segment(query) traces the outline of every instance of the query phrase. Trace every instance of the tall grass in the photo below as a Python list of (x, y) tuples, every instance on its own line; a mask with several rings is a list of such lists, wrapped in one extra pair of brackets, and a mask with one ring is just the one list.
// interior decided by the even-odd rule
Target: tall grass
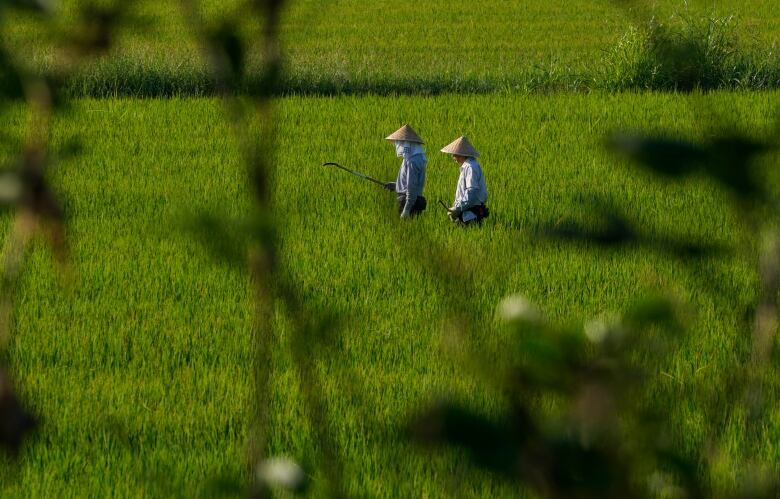
[(631, 27), (605, 57), (602, 72), (596, 79), (596, 86), (610, 90), (649, 90), (680, 91), (726, 89), (758, 90), (776, 88), (780, 85), (780, 58), (775, 45), (760, 46), (756, 43), (746, 44), (740, 34), (735, 16), (724, 17), (698, 16), (683, 12), (664, 21), (653, 18), (642, 28)]
[[(286, 73), (277, 90), (278, 95), (415, 94), (582, 91), (601, 90), (688, 90), (692, 87), (760, 90), (778, 87), (780, 64), (774, 44), (777, 39), (780, 14), (770, 2), (721, 2), (716, 9), (680, 11), (680, 1), (657, 2), (649, 12), (653, 19), (632, 18), (629, 12), (606, 2), (575, 1), (564, 4), (537, 2), (522, 5), (490, 0), (473, 9), (436, 0), (411, 13), (386, 0), (379, 2), (335, 2), (323, 6), (309, 0), (294, 3), (282, 18), (281, 33), (286, 59)], [(174, 2), (140, 2), (136, 8), (137, 25), (122, 31), (111, 55), (86, 67), (70, 83), (65, 91), (73, 97), (157, 97), (214, 95), (215, 86), (200, 58), (200, 53)], [(7, 42), (33, 70), (57, 69), (56, 51), (42, 27), (23, 17), (13, 18)], [(238, 4), (207, 1), (199, 2), (214, 24)], [(256, 47), (249, 47), (247, 91), (261, 78)], [(72, 10), (77, 1), (65, 4), (56, 27), (67, 31), (76, 22)], [(684, 48), (689, 59), (671, 67), (666, 60), (669, 55), (678, 58)], [(381, 15), (385, 21), (378, 27), (371, 17)], [(250, 26), (236, 26), (241, 33), (253, 31)], [(457, 16), (452, 25), (442, 20)]]
[[(345, 464), (345, 489), (357, 496), (388, 497), (428, 495), (518, 496), (512, 485), (479, 471), (466, 471), (460, 452), (426, 455), (405, 443), (403, 427), (410, 413), (432, 397), (448, 395), (489, 416), (504, 411), (501, 395), (481, 384), (481, 376), (461, 363), (462, 346), (445, 333), (451, 298), (461, 291), (442, 287), (429, 268), (398, 263), (404, 243), (426, 237), (448, 250), (430, 259), (454, 259), (464, 275), (475, 278), (477, 293), (467, 298), (475, 311), (472, 322), (495, 325), (494, 307), (507, 295), (521, 292), (562, 325), (573, 324), (626, 308), (640, 290), (667, 289), (697, 312), (689, 317), (691, 333), (644, 388), (649, 404), (669, 392), (679, 403), (667, 408), (683, 431), (678, 448), (692, 456), (704, 446), (708, 401), (749, 343), (741, 316), (755, 305), (757, 276), (751, 263), (725, 255), (704, 258), (693, 268), (643, 247), (612, 250), (538, 242), (531, 234), (551, 221), (599, 222), (581, 203), (583, 192), (608, 197), (646, 233), (674, 227), (674, 234), (731, 247), (749, 230), (726, 207), (728, 198), (715, 186), (694, 181), (670, 186), (620, 164), (602, 149), (601, 138), (612, 129), (674, 124), (687, 137), (704, 136), (707, 124), (691, 113), (690, 100), (699, 99), (734, 118), (736, 127), (754, 130), (768, 125), (778, 93), (696, 95), (606, 95), (287, 98), (277, 101), (280, 124), (275, 204), (284, 217), (282, 262), (309, 306), (345, 318), (326, 355), (315, 363), (323, 380), (331, 431)], [(40, 438), (25, 449), (18, 464), (0, 467), (0, 496), (58, 497), (77, 490), (87, 495), (176, 495), (192, 497), (239, 493), (246, 485), (247, 402), (250, 395), (250, 284), (239, 267), (217, 263), (192, 230), (192, 220), (202, 213), (236, 219), (250, 207), (244, 171), (237, 165), (237, 147), (213, 99), (117, 100), (76, 101), (69, 119), (55, 124), (54, 147), (76, 134), (84, 138), (85, 155), (61, 163), (51, 178), (65, 199), (77, 276), (72, 293), (62, 294), (49, 275), (51, 256), (42, 248), (35, 249), (20, 284), (16, 326), (9, 362), (26, 398), (44, 421)], [(450, 160), (434, 151), (460, 133), (467, 133), (481, 151), (493, 214), (479, 230), (456, 230), (432, 202), (427, 212), (409, 224), (382, 221), (394, 209), (391, 195), (353, 177), (318, 166), (327, 159), (357, 167), (378, 178), (393, 178), (399, 163), (383, 136), (408, 120), (428, 142), (429, 160), (426, 197), (451, 201), (458, 172)], [(270, 455), (288, 455), (309, 470), (321, 469), (314, 428), (310, 427), (291, 349), (290, 325), (277, 313), (272, 368)], [(491, 327), (468, 339), (490, 358), (499, 359), (514, 341), (510, 332)], [(745, 440), (738, 419), (727, 419), (730, 448), (723, 461), (740, 459)], [(5, 110), (9, 130), (21, 130), (27, 119), (19, 110)], [(732, 488), (737, 478), (724, 471), (713, 480), (723, 489)], [(768, 443), (760, 448), (762, 459), (778, 463), (776, 447)], [(311, 494), (324, 494), (323, 476), (313, 475)], [(773, 418), (765, 430), (766, 441), (772, 442), (780, 424)], [(776, 192), (780, 179), (771, 171), (765, 180)], [(726, 300), (717, 290), (726, 288), (735, 299)]]

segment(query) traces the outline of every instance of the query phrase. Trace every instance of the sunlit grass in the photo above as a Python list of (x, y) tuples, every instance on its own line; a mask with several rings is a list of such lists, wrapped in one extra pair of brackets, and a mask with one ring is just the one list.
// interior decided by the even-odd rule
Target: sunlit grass
[[(287, 93), (323, 94), (340, 93), (415, 93), (576, 90), (613, 87), (618, 74), (606, 79), (600, 72), (610, 63), (604, 58), (632, 27), (643, 27), (651, 15), (664, 22), (672, 15), (734, 16), (741, 44), (757, 51), (759, 62), (773, 57), (773, 72), (777, 72), (776, 47), (780, 32), (780, 8), (776, 2), (698, 1), (667, 0), (651, 2), (647, 13), (621, 6), (621, 2), (578, 0), (568, 2), (491, 0), (478, 2), (427, 1), (424, 5), (365, 0), (324, 2), (307, 0), (291, 2), (283, 15), (280, 29), (287, 70), (280, 90)], [(110, 56), (86, 66), (68, 86), (68, 91), (75, 96), (199, 96), (213, 94), (214, 86), (203, 63), (201, 52), (182, 16), (177, 1), (155, 2), (141, 1), (131, 10), (131, 23), (120, 31)], [(13, 15), (7, 19), (5, 39), (24, 64), (37, 69), (58, 66), (57, 41), (28, 15)], [(200, 2), (208, 23), (215, 26), (235, 13), (240, 3), (209, 0)], [(64, 1), (50, 24), (62, 32), (72, 31), (77, 24), (78, 0)], [(261, 51), (250, 44), (246, 62), (251, 77), (259, 76)], [(237, 22), (235, 29), (247, 34), (256, 33), (259, 27)], [(761, 88), (746, 80), (743, 88)]]
[[(552, 321), (575, 325), (598, 315), (622, 310), (645, 292), (667, 292), (689, 306), (691, 331), (647, 390), (677, 390), (680, 403), (671, 409), (687, 436), (678, 445), (692, 453), (703, 445), (704, 400), (719, 378), (739, 361), (749, 338), (745, 317), (755, 302), (758, 282), (749, 255), (683, 262), (643, 249), (604, 250), (538, 241), (533, 232), (552, 220), (591, 220), (583, 193), (609, 198), (644, 232), (663, 232), (736, 248), (747, 234), (724, 193), (700, 179), (670, 186), (615, 159), (602, 148), (603, 137), (613, 129), (674, 128), (687, 137), (702, 137), (708, 124), (696, 110), (712, 110), (752, 133), (769, 124), (778, 94), (649, 95), (492, 96), (293, 98), (278, 100), (279, 135), (275, 210), (282, 230), (282, 260), (307, 306), (342, 318), (317, 367), (323, 379), (330, 424), (346, 467), (346, 488), (357, 496), (436, 496), (448, 486), (462, 495), (510, 496), (511, 485), (463, 468), (463, 458), (451, 452), (432, 458), (405, 443), (402, 427), (410, 413), (425, 402), (445, 393), (489, 413), (499, 412), (504, 402), (461, 357), (472, 348), (495, 360), (513, 341), (495, 324), (494, 309), (503, 297), (518, 292), (537, 304)], [(38, 438), (27, 447), (18, 466), (4, 468), (0, 485), (3, 496), (52, 497), (78, 490), (87, 495), (204, 495), (245, 485), (251, 374), (251, 296), (245, 272), (212, 257), (192, 230), (201, 213), (237, 220), (249, 210), (245, 175), (217, 101), (193, 100), (83, 100), (54, 129), (55, 146), (76, 135), (83, 140), (85, 154), (60, 164), (51, 175), (64, 199), (76, 273), (70, 286), (56, 280), (48, 253), (39, 247), (32, 252), (19, 289), (10, 362), (24, 395), (44, 421)], [(308, 472), (321, 468), (291, 355), (287, 320), (278, 314), (272, 370), (273, 389), (270, 452), (302, 461)], [(383, 137), (407, 121), (427, 140), (429, 211), (407, 224), (394, 219), (392, 195), (343, 172), (319, 166), (334, 160), (385, 180), (394, 177), (399, 162)], [(452, 201), (458, 168), (437, 150), (464, 132), (481, 152), (492, 214), (480, 229), (462, 230), (452, 227), (435, 200)], [(477, 326), (462, 345), (446, 334), (454, 296)], [(25, 121), (19, 109), (4, 113), (8, 129), (20, 134)], [(457, 281), (431, 265), (444, 260), (457, 262)], [(323, 476), (315, 471), (313, 492), (323, 491)], [(777, 463), (774, 446), (766, 446), (764, 458)], [(734, 298), (726, 299), (717, 289), (727, 289)], [(470, 478), (453, 486), (456, 475)]]

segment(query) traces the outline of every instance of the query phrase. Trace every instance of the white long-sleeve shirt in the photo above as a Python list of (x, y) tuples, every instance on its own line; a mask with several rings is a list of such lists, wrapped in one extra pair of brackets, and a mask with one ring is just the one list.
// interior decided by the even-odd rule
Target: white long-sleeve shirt
[(488, 200), (488, 193), (481, 167), (475, 158), (468, 158), (462, 164), (460, 170), (460, 174), (455, 194), (455, 202), (454, 207), (464, 211), (471, 207), (483, 204)]
[(403, 211), (408, 215), (415, 203), (418, 196), (422, 194), (424, 188), (427, 160), (424, 153), (420, 152), (409, 156), (405, 156), (399, 170), (395, 185), (396, 193), (406, 195), (405, 207)]

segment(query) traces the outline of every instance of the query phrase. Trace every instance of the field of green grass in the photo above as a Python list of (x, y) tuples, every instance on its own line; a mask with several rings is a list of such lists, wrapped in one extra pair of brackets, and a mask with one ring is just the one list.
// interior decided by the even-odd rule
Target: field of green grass
[[(281, 87), (285, 93), (409, 93), (476, 92), (516, 90), (610, 88), (602, 73), (609, 66), (611, 52), (632, 25), (644, 27), (651, 16), (662, 22), (682, 15), (716, 17), (734, 16), (735, 36), (746, 49), (758, 51), (758, 59), (777, 61), (776, 41), (780, 35), (780, 4), (766, 1), (709, 0), (705, 1), (657, 0), (644, 10), (623, 2), (576, 0), (567, 2), (490, 0), (476, 3), (435, 0), (415, 5), (387, 1), (303, 1), (292, 2), (282, 19), (281, 33), (288, 69)], [(176, 2), (140, 1), (131, 11), (134, 23), (122, 31), (111, 56), (85, 68), (69, 87), (71, 94), (82, 96), (116, 96), (205, 95), (214, 91), (201, 59), (201, 54)], [(63, 1), (57, 14), (49, 24), (37, 23), (29, 14), (10, 15), (4, 42), (21, 53), (23, 62), (36, 69), (57, 66), (57, 45), (44, 30), (53, 25), (61, 33), (78, 27), (77, 0)], [(237, 11), (241, 2), (199, 1), (205, 17), (214, 27)], [(257, 73), (258, 55), (250, 49), (248, 54), (250, 74)], [(251, 34), (252, 28), (239, 25), (237, 29)]]
[[(292, 97), (278, 100), (279, 136), (275, 198), (282, 229), (282, 261), (309, 308), (328, 311), (343, 319), (316, 365), (324, 384), (329, 425), (345, 467), (345, 489), (357, 497), (441, 496), (506, 497), (517, 495), (511, 484), (468, 468), (461, 453), (425, 454), (407, 442), (402, 429), (409, 416), (423, 404), (446, 394), (488, 415), (504, 409), (501, 394), (484, 385), (478, 369), (465, 368), (461, 358), (473, 349), (495, 362), (514, 340), (498, 324), (493, 311), (504, 296), (519, 293), (534, 301), (554, 323), (576, 325), (601, 314), (621, 311), (645, 293), (667, 292), (686, 306), (691, 334), (653, 378), (647, 393), (670, 393), (678, 402), (669, 408), (685, 436), (677, 445), (689, 454), (701, 449), (708, 415), (703, 400), (719, 389), (718, 380), (741, 362), (750, 343), (748, 314), (757, 300), (758, 282), (751, 251), (682, 261), (645, 248), (610, 250), (540, 240), (533, 234), (550, 221), (594, 219), (583, 198), (594, 195), (610, 199), (642, 232), (657, 232), (738, 249), (750, 231), (731, 210), (730, 197), (700, 177), (673, 186), (631, 167), (604, 150), (603, 137), (615, 129), (676, 128), (684, 137), (699, 138), (709, 133), (707, 116), (716, 115), (750, 134), (770, 126), (780, 93), (671, 94), (464, 95), (429, 97)], [(56, 280), (49, 252), (38, 246), (31, 254), (19, 288), (9, 363), (26, 399), (42, 420), (42, 427), (16, 463), (0, 462), (0, 496), (10, 497), (107, 496), (209, 496), (239, 490), (247, 483), (248, 408), (251, 391), (251, 292), (245, 270), (215, 260), (192, 229), (201, 214), (238, 220), (250, 207), (245, 175), (219, 103), (208, 99), (134, 100), (80, 100), (54, 127), (55, 146), (77, 135), (85, 147), (83, 155), (61, 162), (51, 175), (65, 201), (75, 274), (68, 283)], [(324, 493), (324, 480), (290, 350), (289, 323), (278, 311), (273, 355), (270, 454), (293, 457), (311, 471), (313, 496)], [(402, 224), (392, 215), (392, 195), (343, 172), (319, 166), (333, 160), (390, 181), (400, 163), (384, 137), (406, 121), (427, 140), (429, 209), (420, 218)], [(454, 229), (434, 200), (452, 201), (458, 168), (437, 150), (463, 132), (481, 152), (493, 213), (480, 229)], [(463, 343), (453, 342), (446, 332), (453, 295), (478, 327)], [(780, 412), (773, 408), (761, 457), (779, 463)], [(7, 133), (22, 134), (26, 120), (22, 108), (3, 110)], [(741, 459), (741, 438), (736, 420), (729, 444), (729, 459)], [(430, 263), (445, 260), (457, 262), (456, 283)], [(712, 480), (715, 487), (730, 488), (736, 479), (727, 471)], [(6, 142), (1, 156), (8, 159), (11, 149)]]
[[(327, 492), (318, 428), (332, 435), (344, 469), (344, 491), (355, 497), (515, 497), (516, 485), (469, 467), (466, 454), (454, 451), (427, 453), (410, 443), (405, 427), (411, 416), (431, 401), (447, 397), (491, 417), (507, 409), (505, 395), (493, 382), (504, 375), (515, 338), (496, 316), (497, 304), (517, 293), (536, 303), (551, 322), (579, 330), (587, 320), (619, 313), (646, 295), (665, 294), (678, 304), (689, 332), (640, 390), (644, 402), (672, 414), (677, 448), (688, 457), (702, 455), (714, 420), (724, 436), (723, 455), (705, 477), (713, 493), (735, 489), (741, 479), (736, 465), (751, 458), (740, 412), (713, 415), (710, 403), (750, 355), (752, 319), (760, 291), (754, 229), (735, 213), (733, 199), (716, 184), (700, 176), (670, 185), (605, 150), (605, 137), (617, 130), (675, 131), (683, 139), (708, 139), (719, 124), (755, 137), (769, 131), (777, 118), (779, 92), (610, 93), (604, 90), (668, 88), (631, 80), (644, 53), (638, 35), (651, 17), (680, 28), (680, 18), (734, 18), (705, 41), (725, 32), (764, 73), (749, 71), (708, 88), (780, 88), (780, 3), (756, 0), (656, 0), (644, 11), (635, 2), (539, 1), (423, 2), (299, 0), (286, 9), (280, 25), (286, 64), (275, 103), (279, 129), (273, 204), (282, 244), (280, 263), (309, 311), (336, 317), (336, 328), (311, 354), (323, 388), (326, 420), (312, 420), (293, 353), (292, 322), (280, 305), (274, 312), (268, 454), (296, 459), (308, 473), (312, 498)], [(219, 237), (202, 220), (224, 222), (226, 234), (237, 234), (251, 208), (246, 172), (209, 76), (177, 2), (136, 1), (111, 53), (81, 69), (65, 89), (78, 99), (55, 121), (53, 150), (79, 140), (84, 152), (57, 162), (50, 177), (64, 200), (73, 271), (62, 277), (42, 241), (31, 250), (17, 290), (10, 350), (2, 353), (24, 398), (42, 424), (17, 461), (0, 454), (0, 497), (119, 496), (240, 497), (249, 485), (253, 388), (252, 286), (244, 265), (244, 238), (222, 242), (240, 261), (223, 261), (203, 239)], [(400, 161), (384, 137), (407, 121), (426, 139), (428, 211), (414, 221), (398, 221), (390, 193), (321, 163), (333, 160), (387, 181), (394, 179)], [(33, 72), (63, 65), (60, 34), (77, 29), (79, 0), (68, 0), (44, 23), (28, 13), (4, 12), (1, 44)], [(546, 228), (604, 224), (593, 199), (615, 207), (641, 234), (726, 248), (723, 253), (684, 258), (647, 246), (606, 248), (539, 237)], [(454, 228), (436, 201), (451, 203), (459, 171), (439, 149), (462, 133), (482, 152), (492, 214), (480, 228)], [(29, 123), (23, 106), (0, 107), (0, 164), (10, 165)], [(773, 406), (761, 431), (758, 459), (780, 473), (780, 411)], [(198, 1), (210, 27), (235, 18), (238, 33), (257, 34), (240, 13), (244, 1)], [(761, 183), (780, 193), (777, 153), (763, 157)], [(247, 54), (248, 82), (258, 76), (262, 62), (253, 46)], [(472, 324), (464, 338), (452, 332), (456, 315)], [(766, 384), (768, 398), (780, 395), (780, 378)], [(731, 46), (714, 43), (714, 67)], [(12, 216), (0, 214), (0, 233), (7, 237)], [(552, 398), (533, 402), (554, 407)]]

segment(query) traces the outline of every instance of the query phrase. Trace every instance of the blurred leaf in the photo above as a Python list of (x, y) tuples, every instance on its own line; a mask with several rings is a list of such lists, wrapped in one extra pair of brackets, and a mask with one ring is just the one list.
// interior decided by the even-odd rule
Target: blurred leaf
[(24, 439), (37, 427), (37, 423), (35, 419), (23, 406), (12, 387), (11, 382), (6, 371), (0, 368), (0, 446), (5, 447), (10, 453), (15, 455), (21, 446)]
[(547, 437), (539, 432), (528, 414), (521, 408), (516, 408), (512, 418), (506, 423), (496, 423), (456, 405), (443, 403), (427, 411), (411, 422), (410, 429), (413, 438), (418, 442), (430, 444), (446, 444), (461, 448), (467, 452), (474, 465), (491, 471), (513, 480), (522, 482), (548, 497), (618, 498), (634, 497), (627, 470), (627, 463), (611, 450), (593, 445), (585, 447), (580, 441), (571, 439), (563, 433)]
[(675, 177), (681, 177), (689, 174), (696, 170), (707, 158), (707, 151), (695, 145), (681, 141), (663, 138), (646, 137), (638, 135), (617, 134), (609, 139), (608, 144), (612, 149), (623, 154), (644, 166), (660, 174)]
[(79, 22), (76, 26), (72, 39), (77, 50), (85, 55), (105, 53), (112, 45), (115, 31), (123, 18), (130, 1), (119, 1), (110, 4), (91, 2), (79, 6)]
[(44, 14), (53, 14), (58, 5), (57, 0), (6, 0), (8, 5), (13, 8)]
[(680, 178), (696, 172), (702, 173), (716, 181), (744, 201), (753, 200), (765, 201), (768, 197), (764, 187), (756, 175), (754, 163), (757, 156), (771, 150), (769, 145), (739, 135), (725, 133), (701, 145), (672, 139), (621, 134), (615, 135), (608, 142), (611, 148), (655, 172), (673, 178)]
[(307, 323), (300, 336), (308, 342), (321, 346), (333, 346), (332, 338), (340, 324), (337, 315), (330, 310), (319, 310), (314, 315)]
[(605, 227), (587, 227), (570, 220), (563, 219), (543, 227), (540, 233), (542, 237), (566, 240), (573, 242), (590, 242), (598, 245), (608, 247), (626, 244), (636, 241), (636, 235), (626, 220), (618, 218), (614, 216), (609, 216), (605, 221)]
[(628, 475), (629, 463), (624, 460), (613, 450), (595, 445), (583, 446), (581, 441), (561, 437), (548, 441), (546, 456), (550, 459), (547, 481), (548, 487), (554, 490), (552, 497), (611, 498), (641, 497), (630, 484), (631, 479)]
[(616, 246), (630, 243), (636, 241), (637, 237), (635, 231), (627, 219), (618, 212), (613, 202), (595, 195), (587, 195), (583, 201), (587, 206), (587, 211), (596, 221), (587, 227), (571, 220), (564, 218), (542, 227), (540, 233), (541, 237), (567, 240), (577, 242), (590, 242), (602, 246)]
[(43, 75), (41, 80), (38, 83), (42, 91), (45, 91), (52, 106), (56, 108), (60, 113), (70, 109), (70, 102), (63, 93), (63, 92), (67, 79), (67, 74), (48, 73)]
[(780, 496), (780, 484), (776, 477), (769, 477), (758, 475), (760, 476), (749, 476), (743, 479), (736, 496), (740, 499), (775, 499)]
[[(519, 452), (517, 446), (525, 440), (526, 436), (517, 434), (506, 425), (498, 424), (459, 406), (445, 402), (433, 407), (414, 419), (408, 427), (413, 439), (421, 443), (438, 445), (445, 444), (460, 446), (466, 449), (475, 464), (515, 479), (519, 477)], [(537, 431), (530, 425), (530, 417), (524, 422), (529, 425), (525, 430), (531, 435)]]
[(522, 334), (518, 336), (516, 348), (518, 353), (512, 378), (518, 383), (518, 388), (531, 391), (548, 390), (564, 393), (570, 393), (578, 381), (577, 377), (584, 366), (585, 343), (581, 334), (574, 334), (568, 331), (559, 331), (550, 328), (534, 332), (537, 334)]
[(22, 148), (22, 139), (19, 135), (15, 134), (13, 130), (4, 130), (0, 129), (0, 142), (9, 145), (8, 150), (18, 150)]
[(62, 144), (60, 146), (57, 151), (57, 155), (60, 160), (66, 160), (71, 159), (83, 153), (84, 148), (83, 143), (79, 137), (74, 136), (69, 138)]
[(23, 185), (23, 190), (20, 204), (43, 219), (50, 222), (61, 223), (64, 219), (64, 212), (59, 199), (51, 189), (45, 175), (47, 161), (44, 152), (39, 150), (27, 150), (24, 155), (22, 168), (17, 173)]
[(13, 100), (18, 99), (23, 99), (25, 95), (24, 90), (23, 78), (15, 64), (14, 64), (6, 51), (0, 48), (0, 96)]
[(670, 469), (681, 482), (686, 498), (693, 499), (697, 499), (707, 497), (702, 489), (697, 475), (700, 464), (683, 455), (678, 449), (662, 447), (657, 449), (657, 456), (661, 464), (666, 468)]
[(278, 86), (281, 79), (283, 67), (281, 61), (272, 61), (265, 65), (262, 71), (258, 74), (253, 73), (247, 84), (247, 95), (256, 98), (269, 98), (283, 90)]
[(656, 235), (658, 236), (647, 236), (645, 246), (650, 247), (654, 245), (660, 249), (664, 250), (681, 259), (693, 259), (709, 257), (719, 257), (726, 256), (733, 253), (733, 249), (714, 243), (699, 243), (675, 239), (669, 236)]
[(269, 173), (268, 162), (269, 153), (268, 144), (263, 143), (252, 147), (247, 157), (248, 170), (250, 175), (250, 185), (257, 200), (265, 204), (270, 194), (271, 180)]
[(202, 243), (207, 250), (218, 260), (233, 266), (242, 266), (246, 264), (249, 235), (247, 229), (244, 224), (210, 214), (201, 214), (189, 224), (189, 229)]
[(285, 4), (285, 0), (250, 0), (253, 8), (265, 16), (273, 18), (277, 14), (281, 8)]
[(237, 26), (230, 22), (224, 22), (215, 29), (208, 33), (208, 41), (211, 48), (215, 51), (218, 58), (223, 63), (219, 69), (225, 74), (219, 75), (227, 79), (232, 86), (237, 86), (241, 80), (244, 74), (245, 52), (244, 43), (239, 34), (239, 30)]
[(752, 163), (758, 155), (765, 153), (769, 150), (769, 146), (745, 137), (733, 136), (724, 136), (715, 139), (710, 146), (710, 157), (704, 169), (706, 173), (739, 196), (743, 198), (758, 197), (762, 199), (767, 199), (765, 190), (756, 175)]
[(223, 497), (248, 497), (248, 490), (241, 478), (227, 475), (220, 475), (210, 479), (206, 482), (204, 487), (205, 495), (212, 498)]
[(669, 330), (683, 330), (682, 325), (678, 319), (675, 304), (667, 298), (663, 297), (653, 297), (642, 300), (630, 308), (624, 315), (624, 319), (625, 323), (637, 329), (641, 329), (650, 326), (661, 326)]
[(251, 241), (268, 253), (273, 257), (275, 252), (275, 248), (278, 242), (278, 235), (276, 227), (276, 221), (271, 215), (271, 211), (258, 208), (252, 215), (246, 223), (245, 227)]
[(651, 233), (643, 234), (635, 230), (635, 225), (626, 218), (611, 202), (595, 197), (589, 197), (584, 210), (596, 216), (599, 220), (588, 227), (567, 219), (561, 219), (556, 222), (543, 225), (538, 234), (542, 238), (558, 239), (575, 243), (589, 243), (604, 247), (633, 246), (669, 253), (679, 258), (700, 258), (710, 256), (719, 256), (727, 254), (730, 250), (720, 245), (713, 243), (702, 243), (694, 242), (668, 235)]

